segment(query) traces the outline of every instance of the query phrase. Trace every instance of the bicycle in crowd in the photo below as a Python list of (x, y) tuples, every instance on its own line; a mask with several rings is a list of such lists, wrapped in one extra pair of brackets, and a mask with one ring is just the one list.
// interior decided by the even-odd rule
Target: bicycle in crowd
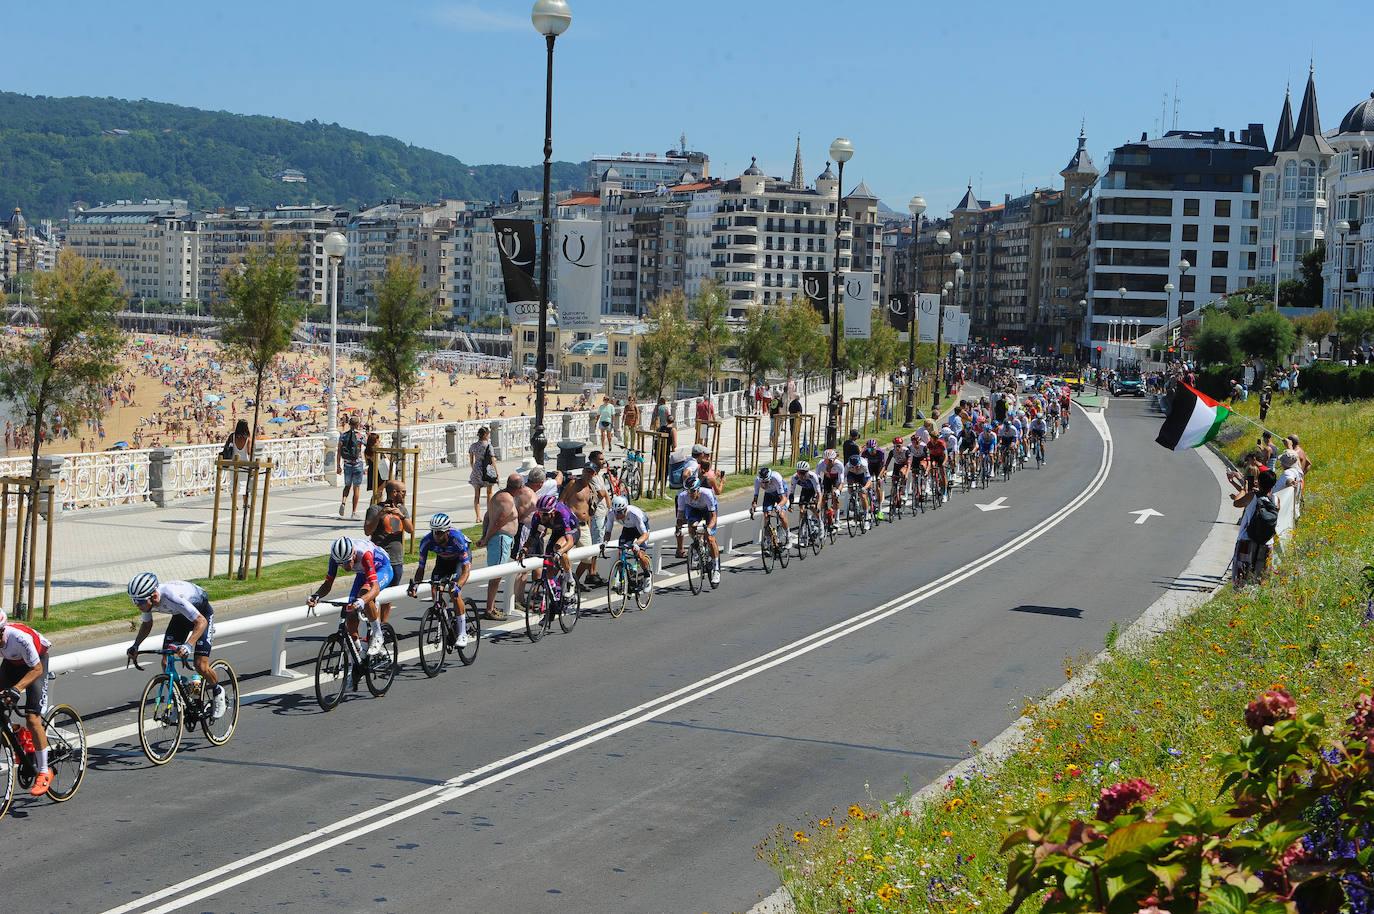
[(357, 617), (360, 607), (346, 600), (320, 600), (340, 608), (339, 628), (325, 639), (317, 656), (315, 675), (316, 698), (322, 710), (329, 712), (339, 705), (347, 688), (357, 689), (360, 679), (364, 680), (369, 693), (376, 698), (384, 697), (392, 685), (399, 667), (399, 644), (395, 631), (389, 623), (369, 623), (381, 625), (382, 650), (374, 655), (367, 652), (366, 643), (350, 632), (348, 626), (350, 616)]
[(804, 560), (807, 548), (815, 555), (820, 555), (826, 534), (816, 501), (812, 500), (801, 505), (799, 521), (793, 534), (795, 541), (799, 560)]
[[(68, 705), (58, 705), (49, 708), (42, 716), (48, 747), (48, 767), (51, 777), (45, 796), (55, 802), (64, 802), (74, 796), (83, 781), (88, 759), (87, 737), (80, 716)], [(0, 818), (8, 811), (17, 786), (26, 791), (33, 787), (38, 773), (37, 752), (32, 734), (24, 722), (10, 723), (18, 701), (0, 700), (0, 730), (4, 731), (0, 743), (0, 812)]]
[[(560, 627), (564, 633), (570, 633), (576, 624), (580, 611), (580, 595), (576, 584), (569, 575), (564, 575), (559, 556), (542, 555), (542, 572), (530, 578), (528, 585), (525, 618), (526, 635), (531, 642), (538, 642), (552, 629), (553, 617), (557, 616)], [(524, 558), (518, 560), (523, 567)]]
[[(777, 505), (769, 505), (762, 508), (764, 515), (763, 524), (760, 534), (760, 550), (762, 562), (765, 573), (771, 573), (775, 564), (785, 569), (790, 559), (789, 544), (779, 537), (777, 528), (779, 523)], [(752, 519), (755, 512), (751, 509), (750, 514)]]
[(235, 731), (239, 712), (239, 690), (235, 671), (224, 659), (216, 659), (209, 664), (225, 697), (225, 711), (216, 718), (212, 698), (205, 693), (203, 680), (194, 668), (190, 657), (175, 649), (131, 650), (129, 661), (138, 671), (145, 669), (138, 661), (138, 656), (158, 656), (163, 670), (152, 677), (145, 688), (140, 702), (137, 726), (140, 742), (148, 759), (158, 766), (171, 760), (180, 747), (185, 730), (200, 728), (208, 741), (217, 746), (227, 743)]
[(431, 603), (421, 620), (418, 636), (418, 649), (421, 666), (427, 677), (432, 678), (442, 671), (449, 653), (455, 653), (464, 667), (475, 662), (480, 644), (480, 613), (473, 611), (464, 613), (460, 629), (459, 614), (454, 610), (462, 598), (454, 589), (457, 574), (431, 580)]
[(641, 611), (648, 608), (653, 596), (649, 573), (636, 556), (633, 541), (622, 541), (619, 545), (619, 555), (612, 566), (607, 579), (607, 606), (611, 616), (617, 618), (622, 615), (631, 597)]
[(703, 521), (685, 521), (685, 530), (689, 541), (686, 550), (686, 572), (690, 591), (694, 595), (700, 594), (708, 584), (714, 591), (719, 585), (710, 583), (713, 560), (706, 538)]

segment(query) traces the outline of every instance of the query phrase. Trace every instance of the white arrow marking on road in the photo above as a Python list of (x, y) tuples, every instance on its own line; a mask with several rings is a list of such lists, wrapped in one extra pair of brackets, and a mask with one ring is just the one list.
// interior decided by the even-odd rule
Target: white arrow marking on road
[(974, 504), (982, 512), (994, 511), (1009, 508), (1010, 506), (1004, 504), (1006, 497), (1002, 495), (989, 504)]
[(1145, 524), (1149, 517), (1164, 517), (1162, 513), (1149, 508), (1128, 512), (1129, 513), (1137, 515), (1135, 525), (1141, 525)]

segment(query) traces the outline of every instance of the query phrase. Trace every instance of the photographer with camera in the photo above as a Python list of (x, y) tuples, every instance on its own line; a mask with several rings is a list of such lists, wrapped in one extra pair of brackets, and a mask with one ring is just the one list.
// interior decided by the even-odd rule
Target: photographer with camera
[[(391, 564), (392, 576), (389, 581), (378, 583), (382, 589), (400, 582), (402, 578), (405, 549), (404, 540), (405, 535), (413, 532), (413, 523), (404, 504), (406, 489), (404, 483), (398, 480), (390, 480), (385, 483), (383, 499), (369, 508), (365, 516), (364, 531), (375, 545), (379, 546), (386, 552)], [(381, 620), (387, 622), (391, 604), (383, 602), (380, 606)]]

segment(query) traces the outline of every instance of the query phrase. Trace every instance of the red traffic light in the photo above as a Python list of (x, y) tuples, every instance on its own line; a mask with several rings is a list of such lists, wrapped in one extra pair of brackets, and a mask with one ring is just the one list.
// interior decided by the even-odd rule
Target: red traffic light
[(1095, 348), (1098, 353), (1102, 352), (1103, 347), (1099, 346)]

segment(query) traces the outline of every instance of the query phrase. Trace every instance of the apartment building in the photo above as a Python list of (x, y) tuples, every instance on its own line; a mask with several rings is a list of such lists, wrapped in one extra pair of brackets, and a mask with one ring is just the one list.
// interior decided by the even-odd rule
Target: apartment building
[(624, 152), (618, 155), (593, 155), (588, 164), (587, 187), (595, 188), (608, 170), (614, 169), (624, 191), (637, 193), (655, 191), (659, 186), (670, 187), (683, 183), (684, 177), (690, 176), (695, 179), (709, 179), (709, 156), (703, 152), (685, 150), (685, 139), (682, 148), (669, 150), (662, 154)]
[(222, 272), (241, 262), (249, 252), (286, 240), (297, 245), (298, 278), (295, 289), (298, 299), (316, 304), (328, 304), (328, 285), (326, 257), (322, 245), (325, 234), (336, 228), (343, 229), (347, 226), (348, 213), (326, 205), (280, 206), (267, 210), (238, 207), (231, 211), (204, 215), (200, 223), (200, 248), (197, 296), (202, 302), (212, 302), (224, 297)]
[(198, 300), (200, 284), (200, 235), (197, 223), (185, 200), (145, 200), (141, 202), (121, 201), (74, 212), (66, 232), (66, 242), (74, 252), (89, 260), (97, 261), (118, 273), (130, 301), (178, 303)]
[[(1166, 314), (1183, 315), (1256, 282), (1258, 275), (1259, 192), (1257, 171), (1271, 156), (1262, 124), (1252, 123), (1237, 136), (1218, 128), (1207, 131), (1175, 130), (1151, 141), (1144, 133), (1139, 141), (1116, 147), (1098, 190), (1092, 219), (1093, 261), (1089, 274), (1089, 317), (1083, 343), (1106, 340), (1110, 320), (1138, 319), (1145, 329), (1165, 323)], [(1180, 273), (1178, 263), (1186, 258), (1191, 268)], [(1166, 296), (1165, 284), (1173, 283), (1178, 291)]]
[(1342, 310), (1374, 307), (1374, 220), (1369, 217), (1374, 214), (1374, 92), (1370, 97), (1359, 101), (1344, 116), (1338, 128), (1328, 139), (1333, 151), (1325, 175), (1330, 199), (1334, 202), (1333, 225), (1343, 221), (1349, 226), (1345, 231), (1327, 231), (1327, 259), (1324, 265), (1325, 307)]
[(1313, 74), (1310, 72), (1296, 123), (1293, 119), (1290, 99), (1286, 93), (1270, 159), (1257, 169), (1261, 188), (1260, 225), (1258, 243), (1258, 279), (1276, 286), (1286, 280), (1301, 278), (1301, 258), (1328, 236), (1327, 172), (1335, 151), (1321, 131)]

